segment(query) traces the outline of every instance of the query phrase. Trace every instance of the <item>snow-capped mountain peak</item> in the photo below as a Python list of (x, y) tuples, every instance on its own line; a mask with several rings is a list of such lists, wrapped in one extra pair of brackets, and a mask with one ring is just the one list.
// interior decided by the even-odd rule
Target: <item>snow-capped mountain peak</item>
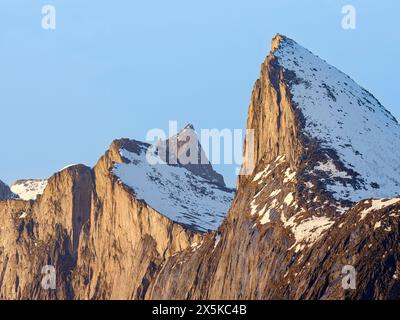
[(227, 212), (233, 199), (234, 191), (223, 186), (213, 180), (212, 175), (208, 178), (207, 173), (208, 167), (198, 167), (196, 172), (195, 165), (188, 167), (179, 163), (170, 164), (164, 161), (158, 154), (159, 148), (145, 143), (132, 140), (120, 141), (119, 152), (124, 163), (116, 163), (113, 172), (121, 182), (132, 189), (137, 198), (144, 201), (158, 212), (176, 222), (198, 231), (214, 230), (219, 227)]
[(188, 124), (180, 131), (175, 135), (166, 140), (157, 142), (157, 152), (160, 158), (165, 162), (171, 165), (181, 165), (194, 174), (212, 182), (222, 187), (226, 186), (222, 175), (218, 174), (213, 168), (206, 154), (201, 145), (194, 127), (192, 124)]
[(396, 120), (380, 103), (375, 97), (356, 83), (351, 78), (287, 37), (277, 35), (272, 42), (272, 54), (276, 59), (278, 65), (283, 69), (284, 77), (288, 83), (293, 104), (299, 109), (303, 117), (304, 133), (311, 139), (318, 141), (320, 147), (326, 151), (325, 159), (315, 165), (313, 174), (321, 176), (326, 180), (327, 190), (331, 192), (336, 199), (347, 200), (354, 202), (373, 197), (379, 198), (394, 196), (400, 193), (400, 126)]

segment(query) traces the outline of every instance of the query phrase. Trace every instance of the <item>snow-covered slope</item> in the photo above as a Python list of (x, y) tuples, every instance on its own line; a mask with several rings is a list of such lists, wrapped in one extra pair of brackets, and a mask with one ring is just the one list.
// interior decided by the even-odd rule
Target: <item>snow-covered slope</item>
[(379, 102), (375, 97), (358, 85), (349, 77), (292, 40), (278, 35), (278, 43), (273, 49), (273, 53), (277, 60), (279, 65), (284, 68), (289, 83), (293, 101), (301, 111), (304, 117), (305, 133), (319, 142), (323, 148), (334, 150), (339, 159), (328, 158), (314, 167), (314, 173), (319, 175), (323, 172), (331, 178), (327, 184), (328, 191), (332, 192), (335, 198), (354, 202), (373, 197), (377, 198), (394, 196), (400, 193), (400, 126), (396, 120)]
[(120, 153), (125, 162), (116, 164), (113, 172), (123, 183), (131, 188), (139, 199), (143, 200), (154, 209), (174, 221), (200, 231), (214, 230), (219, 227), (229, 208), (233, 199), (234, 191), (194, 173), (181, 165), (170, 165), (161, 160), (156, 154), (155, 149), (149, 145), (131, 140), (130, 143), (135, 145), (129, 149), (121, 148)]
[(13, 183), (11, 187), (11, 191), (19, 196), (20, 199), (25, 200), (36, 200), (37, 196), (42, 194), (44, 190), (47, 185), (47, 180), (41, 179), (28, 179), (26, 180), (19, 180)]

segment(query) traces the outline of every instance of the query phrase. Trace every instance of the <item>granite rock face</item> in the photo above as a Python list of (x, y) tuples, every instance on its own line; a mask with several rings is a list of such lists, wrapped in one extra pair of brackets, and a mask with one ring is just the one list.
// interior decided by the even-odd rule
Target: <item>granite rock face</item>
[[(69, 167), (51, 176), (43, 192), (34, 200), (8, 199), (0, 201), (0, 299), (400, 299), (400, 250), (399, 245), (400, 205), (400, 174), (399, 165), (400, 127), (396, 120), (376, 99), (347, 76), (290, 39), (278, 34), (272, 41), (272, 50), (262, 65), (260, 77), (254, 85), (248, 113), (247, 129), (254, 129), (254, 142), (246, 141), (244, 154), (254, 154), (250, 159), (245, 157), (244, 168), (254, 159), (255, 168), (251, 174), (239, 177), (236, 193), (226, 187), (222, 177), (214, 171), (207, 159), (199, 165), (182, 161), (181, 157), (201, 159), (204, 152), (193, 134), (194, 126), (187, 126), (167, 143), (159, 142), (154, 150), (146, 143), (127, 139), (115, 140), (93, 169), (79, 164)], [(57, 274), (55, 290), (45, 290), (42, 286), (44, 266), (53, 266)], [(190, 140), (197, 147), (194, 154), (187, 153)], [(156, 156), (165, 163), (149, 164)], [(349, 289), (345, 281), (350, 273)]]
[[(245, 146), (253, 149), (256, 167), (252, 175), (240, 177), (236, 197), (224, 223), (216, 232), (208, 234), (203, 244), (196, 251), (190, 250), (169, 259), (150, 286), (145, 298), (178, 299), (399, 299), (399, 247), (400, 197), (398, 160), (392, 159), (393, 153), (398, 154), (400, 128), (396, 120), (374, 97), (345, 75), (290, 39), (278, 34), (272, 41), (272, 49), (261, 68), (260, 78), (255, 83), (250, 103), (247, 127), (254, 130), (255, 142)], [(351, 268), (355, 289), (345, 290), (343, 282)], [(391, 158), (387, 161), (381, 156), (386, 154)]]
[[(160, 213), (146, 202), (148, 195), (139, 199), (138, 190), (124, 183), (115, 170), (120, 165), (132, 166), (140, 165), (124, 157), (127, 153), (138, 154), (149, 144), (127, 139), (113, 141), (109, 149), (93, 169), (82, 165), (69, 166), (51, 177), (42, 195), (38, 195), (36, 200), (25, 201), (20, 199), (0, 201), (0, 219), (2, 223), (0, 231), (0, 299), (142, 299), (155, 274), (169, 257), (202, 242), (204, 234), (189, 224), (184, 224), (177, 218)], [(196, 187), (208, 192), (189, 199), (200, 207), (221, 193), (227, 210), (234, 194), (232, 190), (217, 185), (200, 177), (196, 178), (185, 168), (164, 164), (162, 172), (166, 174), (170, 168), (173, 174), (181, 172)], [(55, 290), (43, 290), (42, 282), (45, 277), (46, 266), (55, 267), (56, 281)], [(224, 218), (209, 212), (194, 225), (208, 227), (208, 222)], [(135, 179), (152, 178), (144, 173), (139, 172)]]

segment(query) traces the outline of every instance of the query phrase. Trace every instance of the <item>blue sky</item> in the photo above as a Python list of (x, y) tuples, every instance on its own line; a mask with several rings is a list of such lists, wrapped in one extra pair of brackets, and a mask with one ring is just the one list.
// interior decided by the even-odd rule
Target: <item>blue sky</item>
[[(45, 178), (69, 163), (82, 163), (93, 166), (115, 138), (126, 137), (144, 140), (148, 130), (154, 128), (168, 129), (168, 120), (177, 120), (179, 127), (192, 122), (196, 128), (244, 128), (252, 86), (259, 74), (260, 65), (269, 51), (271, 38), (278, 32), (287, 35), (343, 71), (376, 96), (396, 117), (400, 118), (398, 91), (400, 68), (400, 23), (398, 17), (400, 2), (396, 0), (325, 1), (305, 0), (260, 1), (214, 0), (191, 1), (183, 0), (156, 1), (108, 0), (91, 1), (71, 0), (1, 0), (0, 5), (0, 180), (10, 183), (19, 178)], [(53, 32), (41, 29), (41, 9), (44, 4), (54, 5), (57, 11), (57, 28)], [(341, 9), (344, 4), (353, 4), (357, 10), (357, 30), (345, 30), (341, 28)], [(235, 184), (234, 170), (233, 166), (218, 166), (217, 170), (223, 173), (229, 185)]]

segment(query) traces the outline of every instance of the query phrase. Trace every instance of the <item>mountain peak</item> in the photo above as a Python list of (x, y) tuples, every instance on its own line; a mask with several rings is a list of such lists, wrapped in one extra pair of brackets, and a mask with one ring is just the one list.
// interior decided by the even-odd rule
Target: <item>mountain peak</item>
[[(156, 148), (146, 143), (125, 139), (112, 143), (118, 149), (111, 151), (120, 155), (120, 161), (114, 161), (112, 171), (119, 181), (130, 188), (134, 193), (137, 199), (142, 200), (158, 212), (171, 220), (196, 231), (204, 232), (217, 229), (226, 215), (234, 195), (234, 191), (224, 186), (222, 176), (215, 172), (210, 164), (184, 164), (177, 162), (171, 163), (165, 160), (165, 155), (169, 160), (168, 153), (162, 152), (162, 148), (170, 146), (168, 140), (157, 144)], [(180, 145), (178, 139), (179, 153), (185, 147)], [(176, 150), (173, 146), (171, 150)]]
[(159, 141), (157, 144), (159, 154), (163, 161), (171, 165), (179, 165), (184, 167), (196, 175), (222, 187), (226, 187), (223, 177), (214, 170), (203, 148), (202, 147), (196, 132), (192, 124), (188, 124), (177, 134), (163, 141)]
[(260, 78), (255, 85), (249, 114), (248, 127), (256, 129), (258, 142), (255, 150), (256, 158), (259, 162), (263, 157), (270, 161), (284, 154), (292, 166), (303, 166), (303, 179), (313, 179), (337, 200), (354, 203), (367, 198), (381, 198), (395, 196), (400, 193), (400, 171), (397, 166), (400, 155), (400, 127), (396, 119), (380, 103), (373, 95), (360, 86), (347, 75), (340, 71), (289, 38), (278, 34), (272, 41), (272, 50), (263, 65)]
[(289, 39), (285, 36), (281, 34), (277, 33), (273, 39), (272, 38), (271, 47), (271, 51), (273, 52), (277, 50), (281, 45), (283, 43)]

